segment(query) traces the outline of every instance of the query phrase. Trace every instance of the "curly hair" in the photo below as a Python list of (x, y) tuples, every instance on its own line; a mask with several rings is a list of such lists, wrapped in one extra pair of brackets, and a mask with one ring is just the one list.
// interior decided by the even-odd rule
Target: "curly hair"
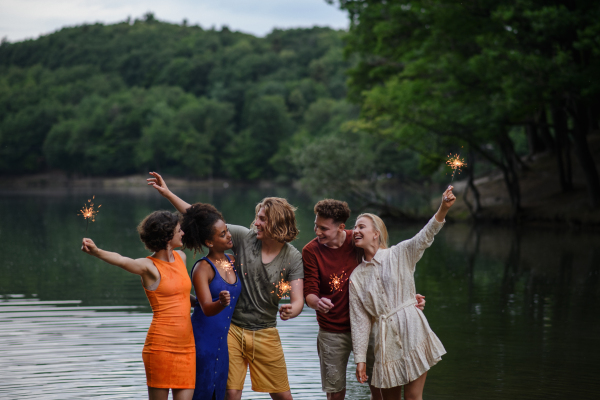
[(155, 211), (144, 218), (140, 223), (137, 228), (140, 238), (148, 250), (155, 252), (166, 249), (169, 241), (173, 238), (176, 228), (180, 221), (180, 215), (167, 211)]
[(343, 223), (345, 224), (350, 215), (351, 210), (346, 202), (332, 199), (325, 199), (320, 201), (315, 205), (314, 209), (314, 213), (319, 216), (326, 219), (332, 218), (335, 223)]
[(184, 249), (192, 249), (195, 251), (202, 252), (207, 240), (210, 240), (214, 234), (214, 226), (216, 222), (220, 220), (225, 221), (222, 215), (213, 205), (201, 203), (195, 203), (184, 212), (183, 216), (181, 226), (185, 234), (182, 239)]
[(265, 214), (267, 218), (266, 233), (272, 238), (280, 242), (290, 242), (296, 239), (299, 233), (296, 222), (295, 214), (296, 208), (289, 204), (285, 198), (269, 197), (264, 199), (255, 207), (255, 218), (251, 225), (251, 230), (256, 231), (255, 223), (259, 212), (261, 208), (265, 208)]

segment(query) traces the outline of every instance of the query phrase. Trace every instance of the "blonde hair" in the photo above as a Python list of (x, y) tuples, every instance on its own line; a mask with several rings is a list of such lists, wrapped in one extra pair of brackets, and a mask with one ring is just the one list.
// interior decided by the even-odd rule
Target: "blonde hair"
[(285, 198), (269, 197), (258, 203), (255, 209), (255, 218), (251, 226), (251, 230), (256, 231), (255, 223), (260, 209), (264, 208), (267, 219), (266, 230), (267, 235), (280, 242), (290, 242), (296, 239), (299, 233), (297, 228), (295, 214), (296, 208), (289, 204)]
[(384, 249), (388, 248), (388, 233), (385, 224), (381, 218), (374, 214), (368, 213), (364, 213), (359, 215), (356, 219), (356, 221), (362, 217), (368, 217), (372, 221), (374, 229), (379, 233), (379, 248)]

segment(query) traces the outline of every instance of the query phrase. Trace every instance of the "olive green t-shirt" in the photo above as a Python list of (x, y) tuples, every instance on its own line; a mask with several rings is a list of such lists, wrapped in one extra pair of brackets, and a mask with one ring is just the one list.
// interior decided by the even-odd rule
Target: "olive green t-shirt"
[(297, 279), (302, 279), (304, 275), (301, 254), (295, 247), (288, 243), (284, 245), (279, 254), (268, 264), (263, 264), (261, 254), (262, 242), (256, 238), (256, 233), (250, 229), (240, 226), (228, 224), (228, 228), (232, 235), (235, 264), (242, 286), (242, 290), (232, 317), (232, 323), (244, 329), (257, 330), (275, 327), (280, 298), (278, 297), (276, 285), (282, 280), (290, 282)]

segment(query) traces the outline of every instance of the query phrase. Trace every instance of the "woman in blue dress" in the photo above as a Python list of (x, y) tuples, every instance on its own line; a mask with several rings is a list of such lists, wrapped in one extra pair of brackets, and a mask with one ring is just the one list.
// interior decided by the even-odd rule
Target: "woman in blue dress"
[(235, 269), (233, 256), (224, 253), (233, 247), (232, 237), (220, 212), (213, 205), (197, 203), (187, 209), (182, 220), (181, 227), (186, 233), (183, 240), (185, 248), (201, 251), (205, 246), (209, 250), (208, 254), (195, 263), (191, 272), (192, 281), (197, 300), (192, 317), (192, 324), (196, 347), (196, 384), (193, 400), (224, 400), (228, 375), (229, 360), (227, 340), (232, 314), (241, 291), (241, 286)]

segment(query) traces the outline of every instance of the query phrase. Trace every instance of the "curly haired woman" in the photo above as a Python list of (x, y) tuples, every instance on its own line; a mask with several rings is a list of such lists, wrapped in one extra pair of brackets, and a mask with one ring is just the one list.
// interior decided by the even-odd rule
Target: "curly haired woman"
[(181, 246), (184, 233), (180, 226), (179, 215), (166, 211), (156, 211), (146, 217), (138, 226), (138, 232), (143, 243), (153, 254), (145, 258), (133, 259), (122, 256), (120, 254), (99, 249), (91, 239), (85, 237), (82, 242), (82, 251), (139, 276), (153, 311), (153, 319), (148, 331), (142, 355), (146, 372), (149, 400), (167, 400), (171, 388), (174, 400), (191, 400), (195, 384), (195, 348), (190, 315), (190, 303), (196, 299), (190, 296), (191, 284), (185, 264), (186, 256), (183, 252), (173, 250)]
[(233, 313), (241, 291), (241, 285), (234, 265), (235, 259), (224, 252), (233, 248), (232, 236), (221, 213), (213, 205), (197, 203), (186, 209), (182, 221), (182, 227), (187, 233), (183, 239), (184, 248), (202, 252), (204, 246), (208, 249), (208, 254), (195, 263), (191, 272), (192, 280), (197, 299), (192, 318), (192, 323), (196, 346), (196, 384), (193, 400), (222, 400), (225, 396), (229, 365), (229, 359), (227, 339)]

